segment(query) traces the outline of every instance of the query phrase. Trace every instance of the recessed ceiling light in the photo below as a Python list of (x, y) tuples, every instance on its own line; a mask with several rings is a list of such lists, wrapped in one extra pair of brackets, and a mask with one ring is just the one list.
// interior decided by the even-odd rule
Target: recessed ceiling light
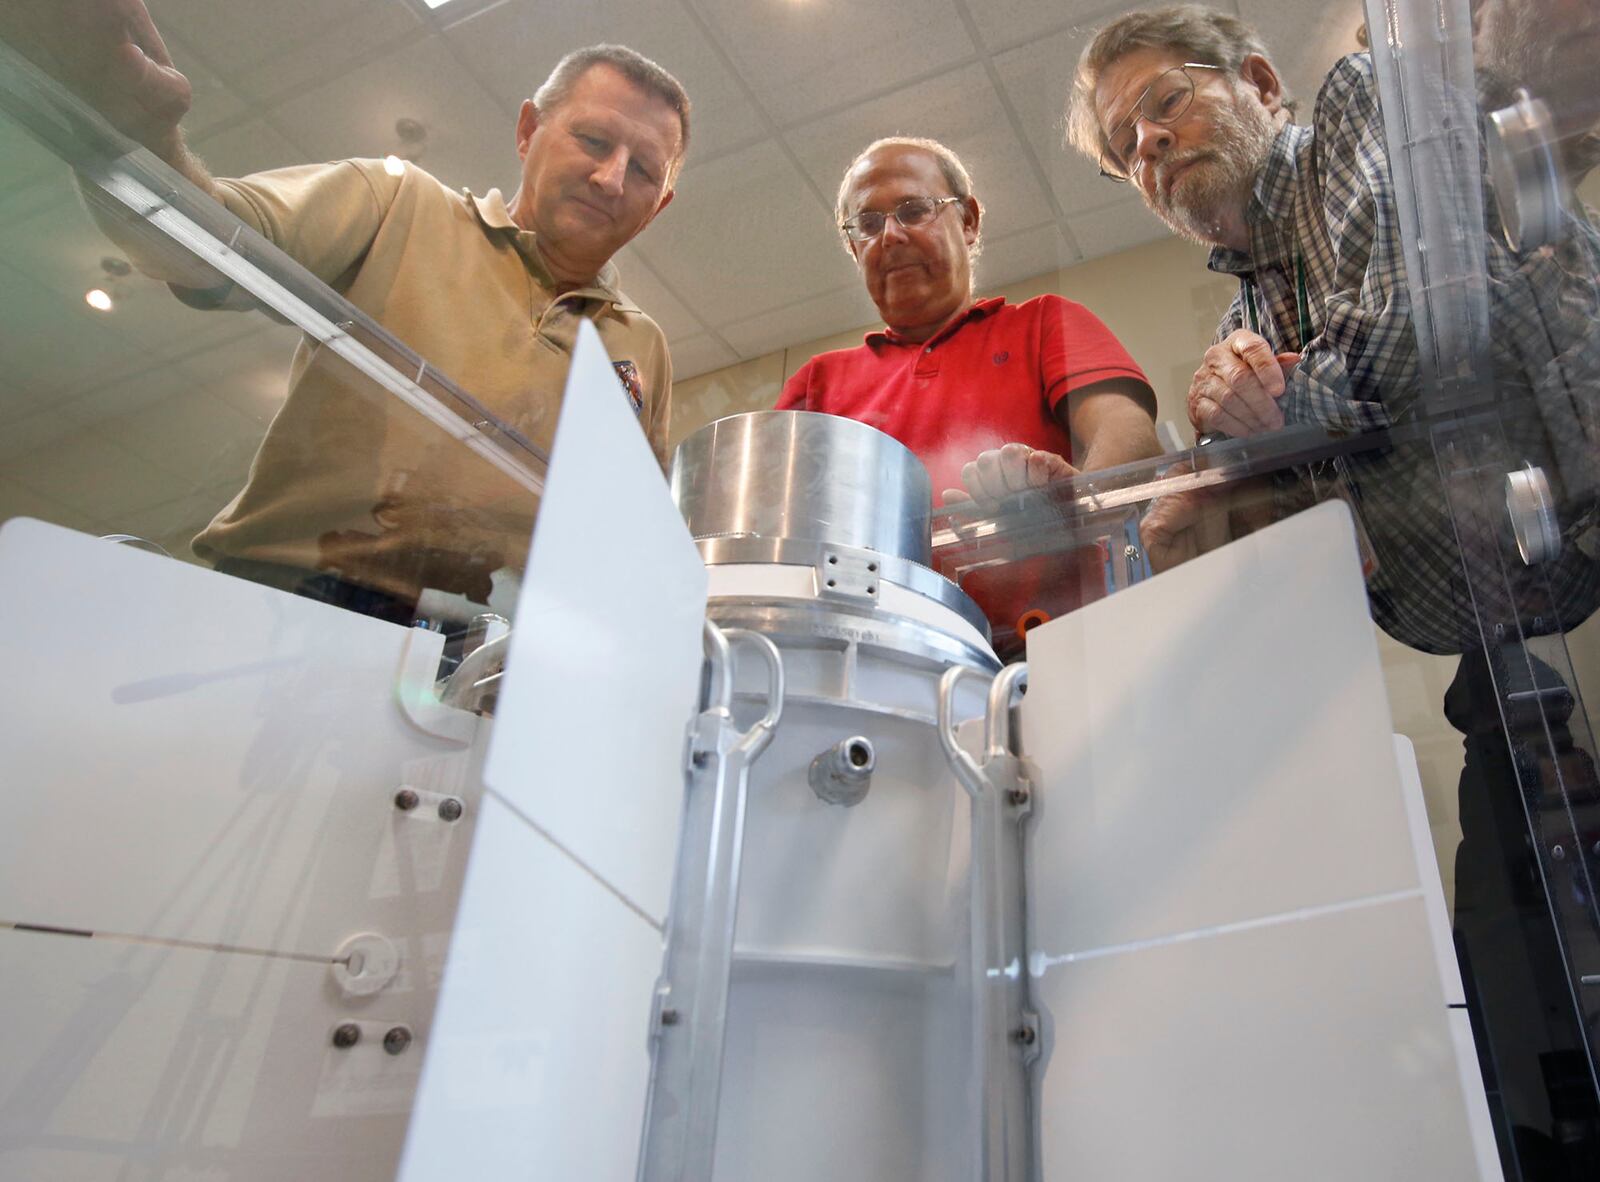
[(436, 9), (451, 1), (449, 0), (424, 0), (424, 2), (429, 9)]
[(385, 172), (394, 177), (400, 177), (404, 175), (405, 163), (398, 155), (390, 154), (385, 156), (383, 161)]
[(114, 304), (111, 295), (105, 290), (98, 288), (88, 290), (84, 297), (87, 304), (93, 309), (104, 312), (112, 310)]

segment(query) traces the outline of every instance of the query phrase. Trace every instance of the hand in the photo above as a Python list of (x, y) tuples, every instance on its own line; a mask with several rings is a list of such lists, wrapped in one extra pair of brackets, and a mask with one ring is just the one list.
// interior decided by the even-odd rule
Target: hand
[[(1158, 574), (1272, 523), (1275, 513), (1273, 484), (1270, 478), (1252, 478), (1228, 484), (1197, 488), (1155, 497), (1139, 523), (1140, 539), (1153, 573)], [(1193, 472), (1193, 465), (1184, 460), (1165, 472), (1168, 477)]]
[(189, 81), (175, 66), (142, 0), (6, 0), (0, 7), (0, 35), (42, 68), (57, 77), (102, 112), (113, 125), (167, 159), (180, 143), (178, 125), (190, 106), (193, 94)]
[(963, 467), (962, 478), (966, 490), (949, 489), (943, 490), (943, 504), (948, 505), (969, 500), (985, 504), (992, 504), (1018, 492), (1040, 487), (1077, 475), (1079, 471), (1059, 455), (1031, 448), (1021, 443), (1009, 443), (1000, 448), (986, 451)]
[(1274, 353), (1265, 338), (1241, 328), (1206, 351), (1190, 385), (1187, 404), (1190, 421), (1200, 435), (1220, 430), (1236, 438), (1281, 429), (1285, 420), (1278, 402), (1286, 388), (1286, 376), (1300, 360), (1300, 353)]

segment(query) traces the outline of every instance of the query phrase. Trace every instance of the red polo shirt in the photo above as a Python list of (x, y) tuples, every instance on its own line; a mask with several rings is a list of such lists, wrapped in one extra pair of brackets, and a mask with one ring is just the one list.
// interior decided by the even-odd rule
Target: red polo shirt
[[(977, 302), (964, 316), (924, 343), (908, 342), (891, 330), (868, 333), (861, 347), (818, 355), (799, 369), (786, 384), (776, 407), (833, 413), (870, 424), (906, 444), (928, 468), (936, 507), (945, 489), (962, 487), (961, 468), (983, 451), (1014, 441), (1071, 458), (1071, 439), (1058, 419), (1057, 406), (1071, 391), (1114, 378), (1130, 378), (1148, 385), (1145, 375), (1106, 326), (1083, 306), (1056, 295), (1044, 295), (1014, 306), (997, 297)], [(1035, 556), (1002, 566), (969, 572), (960, 583), (990, 618), (996, 650), (1005, 656), (1021, 649), (1020, 620), (1036, 610), (1049, 619), (1104, 595), (1104, 552), (1096, 546), (1080, 550)]]
[(1043, 295), (1014, 306), (999, 297), (978, 301), (964, 316), (924, 343), (908, 342), (891, 330), (868, 333), (861, 347), (822, 354), (805, 363), (787, 382), (776, 407), (831, 413), (865, 422), (904, 442), (928, 467), (936, 507), (946, 488), (961, 488), (961, 468), (983, 451), (1014, 441), (1071, 458), (1071, 439), (1056, 417), (1057, 404), (1073, 390), (1113, 378), (1148, 380), (1107, 327), (1084, 307), (1057, 295)]

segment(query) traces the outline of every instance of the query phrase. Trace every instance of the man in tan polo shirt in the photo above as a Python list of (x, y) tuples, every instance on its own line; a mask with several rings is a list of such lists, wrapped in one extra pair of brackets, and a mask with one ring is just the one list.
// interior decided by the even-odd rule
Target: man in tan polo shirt
[[(618, 372), (621, 388), (664, 467), (671, 379), (666, 342), (658, 326), (619, 291), (611, 257), (668, 205), (689, 138), (689, 102), (680, 84), (658, 65), (621, 46), (596, 46), (569, 54), (521, 110), (514, 132), (522, 179), (515, 194), (454, 192), (411, 164), (395, 177), (374, 159), (281, 169), (236, 180), (213, 179), (185, 144), (181, 124), (191, 95), (140, 0), (22, 0), (0, 32), (82, 93), (114, 122), (399, 338), (495, 415), (542, 449), (551, 444), (579, 316), (594, 322)], [(523, 566), (538, 499), (330, 354), (303, 339), (290, 368), (288, 397), (266, 432), (244, 488), (194, 540), (195, 553), (222, 569), (402, 622), (409, 621), (420, 592), (430, 587), (487, 602), (493, 571)], [(249, 297), (228, 287), (198, 290), (195, 277), (124, 242), (135, 263), (197, 307), (251, 307)]]

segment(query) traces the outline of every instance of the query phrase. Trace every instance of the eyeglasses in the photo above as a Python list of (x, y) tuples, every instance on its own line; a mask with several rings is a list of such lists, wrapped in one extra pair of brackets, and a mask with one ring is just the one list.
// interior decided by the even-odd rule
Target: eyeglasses
[(901, 202), (889, 213), (878, 211), (864, 211), (844, 221), (840, 227), (850, 242), (863, 243), (880, 235), (886, 227), (887, 220), (891, 215), (904, 228), (912, 228), (930, 222), (945, 205), (962, 201), (961, 197), (951, 196), (942, 198), (918, 197), (909, 198)]
[(1119, 183), (1129, 181), (1139, 165), (1134, 158), (1138, 140), (1136, 123), (1140, 119), (1159, 125), (1169, 125), (1181, 117), (1191, 104), (1197, 85), (1188, 71), (1196, 68), (1223, 71), (1223, 67), (1202, 63), (1185, 63), (1166, 70), (1147, 86), (1133, 109), (1104, 140), (1100, 156), (1100, 171), (1102, 176)]

